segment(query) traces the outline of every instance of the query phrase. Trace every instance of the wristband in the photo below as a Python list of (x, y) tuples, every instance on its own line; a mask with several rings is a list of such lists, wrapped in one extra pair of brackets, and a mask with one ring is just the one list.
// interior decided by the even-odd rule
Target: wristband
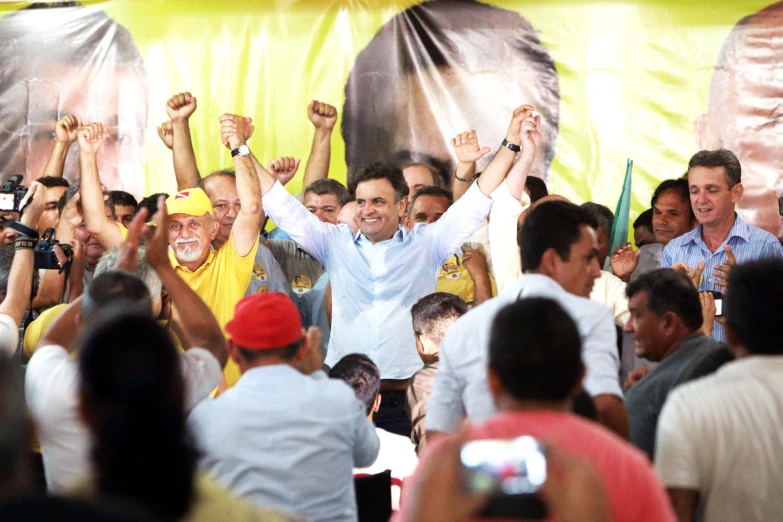
[(21, 237), (15, 240), (15, 250), (25, 249), (34, 250), (37, 243), (37, 239), (33, 239), (25, 237)]
[(482, 173), (479, 173), (474, 176), (470, 178), (461, 178), (455, 175), (455, 179), (462, 182), (471, 182), (477, 180), (481, 174)]
[(35, 240), (36, 242), (39, 238), (39, 234), (37, 230), (26, 225), (18, 221), (9, 221), (11, 222), (6, 222), (5, 226), (10, 229), (13, 230), (22, 236), (28, 238)]
[(503, 146), (516, 153), (521, 151), (521, 147), (512, 143), (511, 143), (505, 139), (502, 142), (502, 146)]

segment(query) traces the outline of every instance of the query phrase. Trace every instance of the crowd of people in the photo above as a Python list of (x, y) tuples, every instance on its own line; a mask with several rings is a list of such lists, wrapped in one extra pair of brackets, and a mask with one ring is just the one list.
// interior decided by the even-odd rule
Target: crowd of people
[[(634, 241), (610, 252), (614, 214), (598, 202), (572, 203), (530, 173), (546, 131), (534, 106), (522, 105), (510, 115), (507, 135), (481, 173), (475, 163), (491, 152), (471, 130), (451, 140), (458, 166), (449, 181), (432, 164), (369, 163), (356, 171), (347, 187), (328, 175), (337, 110), (316, 100), (306, 110), (315, 132), (300, 195), (291, 195), (285, 186), (299, 171), (300, 160), (283, 156), (263, 165), (248, 145), (255, 130), (250, 116), (224, 113), (213, 130), (230, 154), (232, 167), (208, 172), (197, 166), (189, 120), (198, 107), (195, 95), (180, 92), (169, 99), (158, 136), (171, 153), (178, 192), (137, 198), (103, 186), (97, 161), (107, 135), (103, 124), (66, 115), (54, 124), (55, 146), (41, 176), (0, 215), (0, 520), (377, 521), (443, 522), (491, 518), (544, 518), (562, 522), (734, 520), (775, 521), (783, 510), (783, 332), (777, 328), (783, 297), (783, 248), (778, 237), (744, 222), (734, 209), (743, 196), (740, 160), (728, 149), (694, 153), (682, 178), (662, 181), (651, 196), (651, 206), (634, 223)], [(542, 449), (544, 482), (531, 490), (507, 492), (503, 481), (510, 469), (516, 484), (530, 483), (536, 464), (509, 448), (532, 436)], [(465, 450), (471, 442), (504, 440), (478, 456), (483, 466), (504, 468), (470, 480), (477, 453)], [(62, 178), (67, 152), (76, 141), (81, 174), (74, 184)]]

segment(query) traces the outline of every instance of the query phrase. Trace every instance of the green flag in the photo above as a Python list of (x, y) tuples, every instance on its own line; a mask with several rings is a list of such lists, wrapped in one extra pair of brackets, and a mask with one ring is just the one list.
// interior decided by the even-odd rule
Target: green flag
[(610, 241), (609, 255), (619, 247), (627, 243), (628, 237), (630, 216), (631, 178), (633, 166), (633, 161), (628, 158), (624, 181), (621, 194), (614, 213), (614, 219)]

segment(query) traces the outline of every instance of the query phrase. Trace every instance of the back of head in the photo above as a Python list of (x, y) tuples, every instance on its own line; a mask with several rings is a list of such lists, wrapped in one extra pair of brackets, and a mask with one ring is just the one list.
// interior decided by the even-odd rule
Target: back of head
[(364, 404), (368, 415), (372, 412), (377, 395), (380, 393), (381, 385), (380, 373), (376, 364), (368, 357), (362, 354), (349, 354), (340, 359), (329, 372), (329, 377), (333, 379), (338, 379), (347, 383), (354, 391), (359, 401)]
[(50, 188), (58, 187), (62, 187), (66, 188), (70, 187), (70, 183), (66, 179), (61, 177), (47, 176), (43, 176), (37, 180), (35, 180), (45, 187)]
[(652, 216), (653, 214), (652, 209), (647, 209), (639, 215), (636, 219), (633, 224), (633, 228), (635, 229), (640, 227), (648, 229), (652, 231), (653, 228), (652, 223)]
[(713, 151), (701, 150), (690, 159), (688, 167), (689, 172), (694, 167), (716, 168), (723, 167), (725, 170), (725, 176), (727, 184), (730, 189), (741, 182), (741, 165), (736, 155), (728, 149), (721, 149)]
[(783, 355), (783, 330), (780, 326), (781, 308), (783, 301), (783, 259), (768, 259), (738, 265), (731, 272), (726, 293), (723, 300), (723, 313), (728, 327), (748, 354), (769, 355)]
[(330, 178), (323, 178), (315, 181), (306, 187), (302, 197), (306, 197), (308, 193), (313, 193), (317, 195), (326, 195), (330, 194), (335, 196), (340, 207), (344, 206), (353, 199), (347, 188), (337, 180)]
[(528, 176), (525, 181), (525, 189), (527, 190), (532, 204), (549, 194), (546, 184), (543, 179), (533, 176)]
[(557, 302), (542, 298), (530, 298), (516, 301), (500, 310), (493, 321), (489, 347), (489, 366), (498, 377), (506, 393), (517, 400), (553, 402), (563, 401), (569, 398), (580, 383), (583, 372), (580, 335), (575, 322)]
[(422, 335), (427, 338), (435, 345), (439, 345), (443, 340), (450, 325), (468, 311), (467, 304), (459, 297), (450, 293), (436, 292), (422, 298), (412, 306), (411, 311), (413, 322), (413, 330), (416, 335)]
[(452, 192), (444, 188), (437, 186), (425, 186), (416, 190), (414, 194), (410, 195), (408, 206), (406, 212), (409, 218), (413, 205), (417, 199), (423, 196), (432, 196), (441, 197), (447, 200), (450, 206), (454, 202)]
[(135, 276), (118, 270), (109, 270), (96, 276), (88, 286), (83, 296), (81, 315), (85, 324), (89, 323), (97, 316), (98, 312), (109, 307), (120, 307), (128, 313), (135, 313), (149, 317), (152, 317), (152, 300), (149, 290), (143, 281)]
[(24, 494), (22, 480), (27, 471), (27, 454), (29, 447), (29, 427), (27, 419), (23, 391), (23, 387), (19, 373), (12, 359), (0, 352), (0, 504), (9, 497)]
[(349, 187), (351, 193), (355, 195), (356, 189), (360, 183), (368, 181), (385, 179), (390, 183), (395, 193), (395, 203), (399, 202), (403, 198), (408, 195), (409, 190), (401, 169), (390, 163), (377, 162), (361, 167), (354, 177)]
[(701, 328), (703, 321), (702, 310), (698, 292), (685, 274), (668, 268), (648, 272), (630, 282), (626, 288), (626, 295), (630, 298), (643, 291), (647, 298), (647, 307), (654, 316), (659, 317), (667, 312), (673, 312), (690, 332)]
[(158, 201), (161, 195), (164, 199), (168, 199), (169, 194), (165, 193), (156, 193), (142, 199), (139, 203), (135, 212), (139, 212), (143, 209), (147, 209), (148, 213), (147, 215), (150, 219), (158, 210)]
[(92, 461), (96, 471), (97, 486), (100, 496), (126, 498), (167, 517), (180, 518), (188, 509), (193, 498), (193, 480), (196, 468), (196, 454), (187, 436), (184, 406), (184, 385), (179, 357), (168, 333), (148, 316), (108, 312), (101, 315), (86, 333), (79, 352), (80, 396), (88, 424), (94, 437)]
[[(137, 268), (135, 275), (143, 282), (149, 292), (152, 302), (155, 303), (161, 299), (162, 283), (157, 273), (150, 265), (146, 259), (144, 248), (139, 248)], [(115, 248), (106, 252), (100, 259), (95, 269), (94, 274), (95, 277), (107, 272), (114, 271), (114, 267), (117, 263), (119, 255), (119, 249)]]
[(586, 202), (579, 206), (590, 214), (594, 220), (598, 223), (598, 229), (603, 230), (607, 236), (611, 236), (611, 233), (614, 221), (614, 214), (608, 207), (592, 202)]
[(569, 258), (572, 245), (579, 241), (582, 227), (587, 226), (598, 229), (598, 222), (588, 212), (574, 204), (562, 201), (547, 201), (536, 206), (528, 211), (526, 218), (519, 233), (518, 242), (520, 246), (522, 272), (539, 268), (544, 253), (552, 247), (563, 260)]

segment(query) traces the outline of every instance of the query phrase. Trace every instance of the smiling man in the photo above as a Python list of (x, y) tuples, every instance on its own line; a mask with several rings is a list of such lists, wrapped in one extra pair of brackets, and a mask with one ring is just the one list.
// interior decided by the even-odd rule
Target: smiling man
[[(700, 291), (722, 291), (726, 286), (726, 275), (734, 264), (770, 257), (783, 257), (783, 247), (774, 235), (744, 222), (734, 210), (743, 193), (740, 162), (731, 151), (721, 149), (716, 151), (700, 151), (690, 159), (688, 171), (688, 179), (691, 206), (699, 225), (692, 231), (674, 239), (667, 244), (661, 256), (660, 267), (664, 268), (678, 265), (692, 276)], [(726, 341), (724, 326), (716, 321), (712, 336), (721, 343)]]
[[(272, 219), (302, 247), (326, 266), (332, 285), (332, 328), (326, 364), (332, 365), (349, 353), (365, 353), (377, 364), (381, 373), (383, 402), (394, 406), (388, 425), (379, 413), (377, 423), (396, 433), (410, 434), (410, 423), (404, 410), (406, 380), (423, 366), (417, 352), (409, 314), (411, 306), (421, 298), (435, 290), (438, 268), (464, 244), (487, 216), (493, 202), (488, 196), (504, 179), (523, 140), (539, 130), (540, 118), (533, 118), (533, 107), (525, 105), (514, 111), (504, 143), (476, 184), (434, 224), (415, 226), (409, 233), (400, 223), (407, 206), (408, 187), (400, 169), (390, 164), (374, 163), (359, 170), (353, 179), (358, 209), (359, 232), (355, 234), (349, 226), (325, 223), (312, 214), (265, 171), (261, 175), (264, 207)], [(234, 130), (231, 122), (225, 122), (223, 132)]]

